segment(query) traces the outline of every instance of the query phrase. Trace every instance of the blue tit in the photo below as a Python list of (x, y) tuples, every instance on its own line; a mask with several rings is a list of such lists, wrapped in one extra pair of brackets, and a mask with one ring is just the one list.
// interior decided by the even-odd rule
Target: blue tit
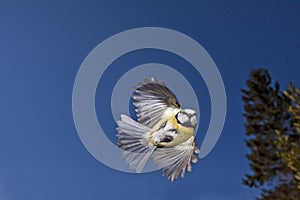
[(132, 104), (136, 107), (136, 111), (138, 122), (125, 115), (121, 115), (121, 119), (117, 123), (117, 135), (119, 148), (122, 150), (122, 155), (125, 160), (125, 162), (129, 164), (130, 168), (136, 170), (139, 174), (142, 170), (151, 156), (153, 160), (157, 165), (158, 169), (161, 169), (164, 175), (173, 182), (180, 174), (183, 179), (186, 169), (192, 171), (191, 162), (196, 163), (197, 159), (195, 153), (199, 153), (199, 149), (196, 144), (195, 139), (195, 131), (198, 121), (197, 116), (195, 111), (190, 109), (181, 109), (176, 97), (166, 85), (163, 81), (159, 82), (154, 76), (149, 80), (145, 78), (144, 83), (139, 82), (132, 97), (136, 101)]

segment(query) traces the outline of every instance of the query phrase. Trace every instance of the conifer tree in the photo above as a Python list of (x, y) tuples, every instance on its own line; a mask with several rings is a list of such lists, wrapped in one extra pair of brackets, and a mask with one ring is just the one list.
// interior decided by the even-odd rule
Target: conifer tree
[(247, 89), (242, 89), (242, 99), (244, 103), (244, 114), (246, 121), (245, 126), (246, 138), (246, 144), (250, 151), (247, 157), (252, 174), (246, 174), (243, 180), (243, 184), (252, 187), (257, 187), (261, 188), (261, 196), (257, 199), (268, 200), (272, 200), (276, 199), (281, 200), (300, 200), (300, 91), (291, 83), (288, 85), (286, 90), (281, 90), (278, 82), (273, 83), (270, 75), (266, 69), (253, 69), (247, 82)]

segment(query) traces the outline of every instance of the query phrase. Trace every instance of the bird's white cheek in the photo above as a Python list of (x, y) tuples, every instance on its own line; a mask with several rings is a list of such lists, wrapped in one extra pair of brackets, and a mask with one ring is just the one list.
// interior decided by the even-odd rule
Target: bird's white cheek
[(197, 119), (194, 115), (191, 119), (191, 122), (193, 125), (197, 125)]

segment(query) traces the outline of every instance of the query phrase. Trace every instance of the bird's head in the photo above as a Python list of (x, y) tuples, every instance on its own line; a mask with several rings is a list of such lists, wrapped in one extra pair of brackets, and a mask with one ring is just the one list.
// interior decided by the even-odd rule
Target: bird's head
[(176, 115), (176, 118), (179, 124), (183, 125), (182, 126), (195, 128), (197, 124), (197, 116), (195, 111), (190, 109), (182, 109), (184, 110), (180, 110)]

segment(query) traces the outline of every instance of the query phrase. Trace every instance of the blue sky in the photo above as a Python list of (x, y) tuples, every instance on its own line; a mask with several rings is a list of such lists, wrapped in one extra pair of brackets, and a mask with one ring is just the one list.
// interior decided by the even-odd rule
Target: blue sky
[[(85, 199), (200, 199), (224, 200), (253, 199), (257, 193), (240, 184), (244, 174), (249, 171), (245, 155), (247, 151), (244, 144), (243, 111), (240, 89), (244, 87), (250, 69), (256, 67), (264, 67), (270, 70), (272, 77), (283, 85), (291, 81), (300, 88), (300, 1), (294, 1), (165, 1), (111, 1), (46, 1), (0, 1), (0, 86), (2, 94), (0, 100), (1, 113), (0, 168), (0, 199), (10, 200)], [(207, 51), (216, 63), (223, 78), (227, 94), (227, 116), (223, 132), (217, 144), (211, 153), (195, 165), (192, 173), (172, 184), (158, 171), (145, 174), (128, 174), (108, 168), (92, 157), (82, 144), (76, 131), (72, 115), (72, 90), (76, 74), (83, 60), (94, 47), (107, 38), (124, 30), (147, 26), (165, 27), (176, 30), (188, 35), (200, 43)], [(156, 61), (175, 65), (177, 61), (162, 53), (145, 51), (121, 59), (114, 63), (127, 66)], [(111, 113), (104, 111), (105, 118), (99, 117), (101, 123), (108, 123), (112, 128)], [(101, 116), (101, 105), (97, 105), (97, 114)], [(114, 129), (108, 137), (114, 142)], [(101, 99), (101, 93), (96, 93), (96, 100)], [(200, 141), (203, 136), (201, 132), (197, 136)]]

